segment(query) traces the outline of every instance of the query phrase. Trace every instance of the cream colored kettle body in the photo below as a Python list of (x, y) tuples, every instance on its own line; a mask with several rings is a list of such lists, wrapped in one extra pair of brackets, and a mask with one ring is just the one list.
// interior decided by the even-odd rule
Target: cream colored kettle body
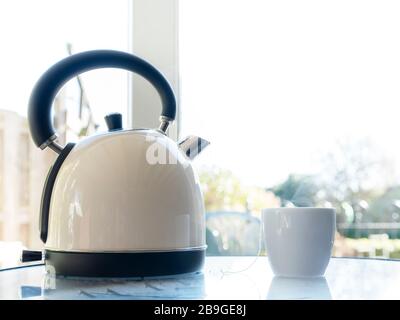
[(154, 251), (204, 249), (205, 244), (203, 200), (199, 183), (190, 161), (178, 147), (176, 143), (161, 133), (154, 130), (127, 130), (89, 137), (74, 147), (62, 165), (54, 185), (50, 205), (48, 236), (45, 247), (52, 250), (93, 252)]

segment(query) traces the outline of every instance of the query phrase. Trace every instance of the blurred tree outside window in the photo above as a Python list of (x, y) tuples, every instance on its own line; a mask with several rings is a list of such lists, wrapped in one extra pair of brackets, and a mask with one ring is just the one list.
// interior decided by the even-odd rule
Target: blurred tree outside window
[[(368, 140), (346, 142), (338, 141), (336, 153), (321, 154), (321, 174), (310, 176), (292, 173), (281, 183), (263, 188), (246, 186), (231, 171), (214, 167), (203, 167), (200, 174), (200, 179), (203, 189), (207, 214), (208, 237), (211, 247), (208, 253), (212, 255), (249, 254), (258, 254), (259, 227), (252, 217), (260, 219), (261, 209), (269, 207), (287, 206), (308, 207), (312, 206), (325, 207), (334, 207), (337, 211), (337, 233), (334, 254), (338, 256), (352, 255), (375, 256), (386, 252), (387, 258), (400, 257), (400, 234), (400, 185), (396, 185), (393, 179), (393, 163), (387, 158)], [(241, 239), (252, 227), (252, 238)]]

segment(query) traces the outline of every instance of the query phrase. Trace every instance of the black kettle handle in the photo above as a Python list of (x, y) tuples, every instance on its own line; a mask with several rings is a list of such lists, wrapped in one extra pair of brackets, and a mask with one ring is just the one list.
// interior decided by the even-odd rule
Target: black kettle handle
[(30, 131), (35, 144), (42, 149), (52, 144), (57, 136), (54, 128), (52, 124), (51, 113), (51, 109), (53, 101), (57, 93), (64, 84), (72, 78), (84, 72), (101, 68), (117, 68), (124, 69), (139, 74), (150, 82), (156, 89), (161, 99), (162, 103), (161, 122), (160, 129), (166, 131), (169, 123), (175, 119), (176, 113), (176, 100), (172, 89), (165, 77), (153, 66), (139, 57), (123, 52), (111, 50), (93, 50), (75, 54), (60, 61), (48, 69), (41, 77), (36, 84), (32, 92), (29, 103), (28, 116)]

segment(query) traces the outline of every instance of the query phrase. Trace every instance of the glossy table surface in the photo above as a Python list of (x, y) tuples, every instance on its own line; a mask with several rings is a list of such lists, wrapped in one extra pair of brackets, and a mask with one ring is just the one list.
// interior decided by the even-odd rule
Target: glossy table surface
[(325, 277), (313, 279), (305, 279), (283, 278), (274, 277), (266, 257), (207, 257), (203, 272), (194, 274), (170, 278), (154, 279), (83, 279), (59, 278), (47, 274), (43, 265), (34, 265), (22, 268), (7, 269), (0, 271), (0, 299), (400, 299), (400, 261), (340, 258), (332, 258), (328, 267)]

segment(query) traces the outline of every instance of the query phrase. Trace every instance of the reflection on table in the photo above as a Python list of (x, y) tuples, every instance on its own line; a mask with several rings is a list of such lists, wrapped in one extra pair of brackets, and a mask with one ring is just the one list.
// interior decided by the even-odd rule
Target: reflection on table
[(267, 295), (267, 299), (275, 300), (288, 299), (311, 299), (328, 300), (332, 299), (330, 292), (329, 286), (327, 282), (325, 277), (309, 278), (296, 278), (274, 277), (271, 282)]
[(203, 272), (173, 277), (137, 279), (91, 279), (55, 277), (46, 273), (43, 265), (4, 271), (0, 272), (0, 299), (400, 299), (400, 262), (393, 261), (362, 259), (344, 259), (332, 258), (325, 277), (308, 279), (284, 278), (274, 277), (270, 268), (266, 257), (208, 257)]

